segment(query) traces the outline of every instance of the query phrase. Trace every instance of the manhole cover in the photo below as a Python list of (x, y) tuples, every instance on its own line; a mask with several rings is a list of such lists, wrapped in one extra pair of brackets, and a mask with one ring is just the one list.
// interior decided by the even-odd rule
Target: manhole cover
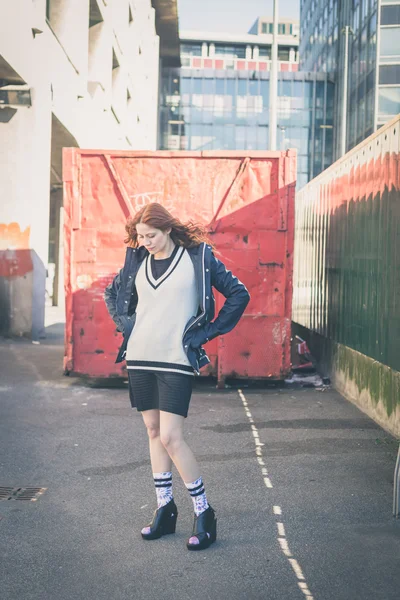
[(47, 488), (31, 487), (0, 487), (0, 501), (5, 500), (33, 501), (37, 501), (40, 496), (47, 490)]

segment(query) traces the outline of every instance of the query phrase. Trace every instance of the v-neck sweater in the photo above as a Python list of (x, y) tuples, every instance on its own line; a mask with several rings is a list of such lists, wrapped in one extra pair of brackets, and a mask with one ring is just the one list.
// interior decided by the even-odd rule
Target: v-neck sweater
[(167, 258), (160, 259), (156, 259), (152, 254), (150, 258), (152, 273), (154, 278), (159, 279), (167, 271), (175, 257), (179, 249), (176, 245), (171, 255)]
[(185, 328), (188, 322), (198, 311), (198, 300), (193, 263), (187, 251), (183, 248), (179, 247), (165, 273), (156, 279), (151, 269), (151, 255), (147, 256), (140, 267), (135, 280), (136, 289), (138, 296), (135, 325), (129, 338), (126, 355), (127, 368), (157, 371), (166, 371), (194, 375), (193, 369), (188, 360), (183, 344), (183, 337)]

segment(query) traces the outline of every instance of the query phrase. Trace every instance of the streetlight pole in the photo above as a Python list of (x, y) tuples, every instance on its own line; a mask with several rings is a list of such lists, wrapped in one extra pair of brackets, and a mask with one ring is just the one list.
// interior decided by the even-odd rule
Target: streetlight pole
[(276, 150), (277, 142), (277, 109), (278, 75), (278, 0), (274, 0), (273, 7), (273, 39), (271, 51), (270, 87), (269, 100), (270, 104), (269, 133), (269, 150)]

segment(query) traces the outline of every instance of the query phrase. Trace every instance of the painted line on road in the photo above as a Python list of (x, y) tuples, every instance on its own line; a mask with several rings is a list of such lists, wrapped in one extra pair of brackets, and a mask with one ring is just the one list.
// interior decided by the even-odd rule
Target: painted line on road
[[(273, 505), (273, 513), (281, 518), (277, 522), (277, 540), (282, 552), (288, 560), (297, 578), (299, 588), (303, 593), (307, 600), (314, 600), (306, 582), (301, 568), (298, 562), (293, 556), (290, 550), (282, 517), (282, 511), (281, 506)], [(249, 408), (248, 403), (241, 389), (238, 392), (240, 397), (247, 417), (251, 425), (252, 434), (254, 439), (256, 456), (258, 463), (261, 467), (261, 471), (266, 489), (272, 489), (273, 485), (264, 461), (262, 450), (264, 444), (260, 442), (260, 438), (258, 430), (254, 423), (254, 419)]]
[(286, 537), (284, 525), (282, 522), (277, 522), (278, 534), (282, 537)]

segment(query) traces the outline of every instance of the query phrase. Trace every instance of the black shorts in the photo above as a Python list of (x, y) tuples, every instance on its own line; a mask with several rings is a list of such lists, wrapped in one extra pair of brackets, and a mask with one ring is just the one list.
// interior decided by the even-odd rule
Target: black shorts
[(129, 385), (129, 395), (132, 408), (136, 407), (138, 411), (144, 411), (152, 409), (157, 409), (187, 417), (189, 405), (191, 397), (193, 384), (193, 376), (171, 372), (151, 371), (136, 369), (128, 369)]

